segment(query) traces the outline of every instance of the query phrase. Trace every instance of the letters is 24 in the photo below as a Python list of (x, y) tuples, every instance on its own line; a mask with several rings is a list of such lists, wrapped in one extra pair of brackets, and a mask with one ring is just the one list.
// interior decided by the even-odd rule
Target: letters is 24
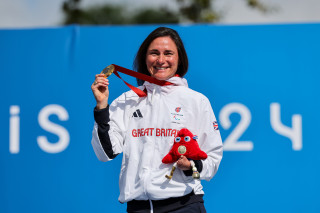
[[(253, 141), (237, 141), (246, 130), (249, 126), (251, 122), (251, 114), (249, 109), (244, 105), (240, 103), (231, 103), (224, 106), (221, 110), (219, 116), (220, 125), (221, 125), (223, 129), (227, 130), (231, 127), (230, 114), (236, 113), (240, 115), (240, 121), (224, 141), (224, 151), (249, 151), (253, 150)], [(279, 134), (283, 136), (288, 137), (291, 141), (293, 150), (298, 151), (302, 149), (302, 116), (298, 114), (294, 114), (292, 117), (292, 127), (285, 126), (281, 121), (280, 104), (278, 103), (270, 103), (270, 121), (272, 129)]]

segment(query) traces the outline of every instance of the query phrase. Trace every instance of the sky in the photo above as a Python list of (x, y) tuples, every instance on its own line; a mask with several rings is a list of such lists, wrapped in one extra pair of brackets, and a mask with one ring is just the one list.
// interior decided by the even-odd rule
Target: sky
[[(245, 5), (245, 0), (215, 0), (214, 5), (218, 10), (224, 12), (224, 16), (220, 23), (223, 24), (263, 24), (286, 23), (320, 23), (320, 0), (259, 0), (277, 9), (273, 13), (265, 14), (252, 9)], [(61, 7), (64, 0), (0, 0), (0, 28), (31, 28), (54, 27), (61, 25), (63, 18)], [(154, 8), (158, 8), (164, 5), (170, 8), (177, 8), (174, 0), (82, 0), (82, 5), (83, 7), (95, 4), (109, 3), (118, 4), (130, 5), (131, 8), (138, 8), (142, 6), (146, 6)]]

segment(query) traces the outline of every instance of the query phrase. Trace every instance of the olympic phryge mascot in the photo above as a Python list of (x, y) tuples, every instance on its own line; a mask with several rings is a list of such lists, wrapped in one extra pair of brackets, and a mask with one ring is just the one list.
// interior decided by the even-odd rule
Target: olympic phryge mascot
[(193, 161), (191, 160), (203, 160), (207, 158), (207, 154), (203, 151), (200, 148), (196, 139), (198, 138), (197, 136), (192, 134), (188, 129), (184, 128), (179, 131), (177, 135), (174, 139), (174, 143), (170, 151), (169, 152), (162, 160), (163, 163), (166, 164), (174, 163), (170, 175), (166, 175), (167, 179), (171, 179), (176, 168), (176, 162), (182, 155), (189, 159), (190, 160), (193, 172), (193, 178), (198, 179), (200, 178), (199, 172), (197, 170)]

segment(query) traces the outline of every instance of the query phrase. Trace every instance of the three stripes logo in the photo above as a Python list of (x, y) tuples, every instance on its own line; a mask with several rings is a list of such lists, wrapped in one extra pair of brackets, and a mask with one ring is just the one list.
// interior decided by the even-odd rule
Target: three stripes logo
[(139, 109), (138, 109), (134, 112), (132, 117), (138, 117), (142, 118), (143, 117)]

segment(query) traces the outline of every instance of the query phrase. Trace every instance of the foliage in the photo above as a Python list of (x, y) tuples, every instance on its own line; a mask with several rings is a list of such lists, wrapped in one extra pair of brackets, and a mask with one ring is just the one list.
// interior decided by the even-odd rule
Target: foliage
[(180, 9), (180, 13), (183, 18), (189, 21), (196, 23), (202, 22), (206, 23), (215, 22), (219, 21), (219, 20), (221, 16), (212, 6), (212, 0), (176, 0), (178, 4)]
[[(80, 7), (80, 0), (65, 0), (62, 7), (65, 17), (63, 24), (86, 24), (90, 25), (117, 24), (117, 25), (124, 24), (151, 24), (158, 23), (156, 24), (165, 23), (211, 23), (218, 22), (223, 15), (215, 9), (213, 4), (214, 0), (176, 0), (178, 7), (178, 11), (169, 10), (168, 8), (164, 7), (158, 9), (144, 8), (134, 12), (128, 12), (128, 8), (124, 6), (107, 5), (99, 5), (84, 9)], [(249, 7), (256, 9), (264, 13), (270, 11), (270, 8), (261, 3), (260, 0), (244, 0)]]
[(137, 24), (152, 24), (171, 23), (179, 23), (179, 20), (177, 14), (166, 9), (166, 8), (162, 8), (158, 10), (148, 9), (144, 9), (140, 11), (132, 17), (132, 23)]
[(99, 6), (93, 7), (86, 9), (81, 9), (79, 3), (80, 5), (80, 0), (68, 0), (63, 3), (63, 11), (65, 14), (65, 19), (63, 24), (88, 24), (92, 25), (107, 24), (126, 24), (126, 20), (123, 14), (123, 8), (121, 7), (105, 5), (101, 7)]

